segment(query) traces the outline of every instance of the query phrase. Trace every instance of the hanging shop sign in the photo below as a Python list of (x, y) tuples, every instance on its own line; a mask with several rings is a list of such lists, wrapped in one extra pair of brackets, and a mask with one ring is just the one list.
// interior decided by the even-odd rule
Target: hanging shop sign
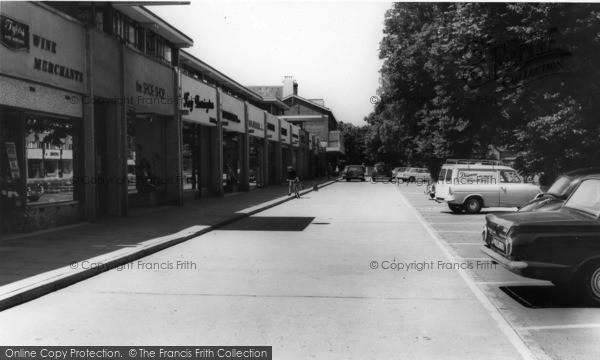
[(245, 118), (244, 114), (245, 110), (245, 103), (227, 94), (223, 93), (221, 94), (222, 110), (222, 126), (225, 131), (243, 133), (245, 132)]
[(0, 14), (0, 43), (13, 51), (29, 51), (29, 26), (26, 24), (4, 15)]
[(181, 79), (182, 98), (180, 110), (183, 110), (182, 115), (182, 120), (196, 123), (208, 126), (217, 126), (216, 104), (217, 90), (214, 88), (196, 79), (190, 77), (182, 74)]
[(81, 93), (85, 93), (85, 31), (84, 27), (52, 12), (33, 2), (3, 2), (0, 17), (0, 42), (7, 50), (0, 51), (0, 72), (14, 76), (70, 90)]
[(252, 105), (248, 104), (248, 131), (251, 136), (262, 138), (265, 138), (264, 119), (264, 110), (261, 109)]

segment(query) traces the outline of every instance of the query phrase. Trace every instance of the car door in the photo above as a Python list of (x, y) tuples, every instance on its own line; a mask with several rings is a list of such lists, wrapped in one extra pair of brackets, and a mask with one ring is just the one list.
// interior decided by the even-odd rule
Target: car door
[(499, 170), (499, 198), (500, 206), (515, 207), (519, 207), (525, 204), (529, 201), (529, 185), (522, 183), (520, 178), (514, 170)]

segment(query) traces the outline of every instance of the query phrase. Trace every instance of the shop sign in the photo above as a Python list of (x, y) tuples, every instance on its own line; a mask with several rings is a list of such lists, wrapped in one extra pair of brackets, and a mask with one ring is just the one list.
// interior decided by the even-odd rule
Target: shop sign
[(227, 128), (226, 130), (240, 133), (244, 133), (246, 131), (245, 126), (245, 103), (237, 99), (232, 96), (225, 93), (221, 93), (222, 109), (222, 125)]
[(183, 107), (188, 108), (190, 113), (193, 112), (193, 108), (200, 109), (205, 109), (207, 114), (209, 111), (209, 109), (214, 109), (214, 103), (210, 99), (208, 100), (205, 99), (201, 100), (199, 95), (195, 95), (193, 100), (192, 100), (189, 92), (185, 92), (183, 99)]
[(236, 123), (241, 123), (241, 121), (236, 114), (227, 111), (223, 111), (222, 114), (222, 118)]
[(186, 112), (182, 114), (182, 120), (190, 121), (204, 125), (211, 126), (217, 125), (216, 103), (217, 91), (216, 89), (204, 83), (183, 74), (181, 76), (181, 86), (183, 94), (180, 108)]
[(61, 151), (59, 150), (50, 150), (46, 149), (44, 152), (44, 158), (47, 159), (61, 159)]
[(273, 141), (279, 141), (280, 135), (279, 123), (279, 119), (275, 116), (269, 113), (267, 113), (267, 138), (271, 139)]
[[(85, 29), (80, 24), (58, 15), (34, 2), (24, 2), (2, 1), (0, 20), (0, 40), (2, 47), (0, 54), (0, 72), (20, 78), (37, 82), (43, 85), (49, 85), (80, 93), (85, 93), (85, 58), (86, 54)], [(24, 18), (27, 22), (16, 20)]]
[(133, 111), (137, 113), (153, 113), (168, 116), (175, 115), (175, 107), (180, 108), (179, 102), (181, 102), (178, 96), (173, 96), (173, 69), (165, 65), (139, 54), (132, 49), (126, 48), (124, 56), (125, 90), (125, 96), (132, 99), (130, 106), (134, 108)]
[(27, 24), (23, 23), (4, 15), (0, 15), (0, 43), (1, 43), (8, 48), (15, 51), (29, 51), (29, 27)]

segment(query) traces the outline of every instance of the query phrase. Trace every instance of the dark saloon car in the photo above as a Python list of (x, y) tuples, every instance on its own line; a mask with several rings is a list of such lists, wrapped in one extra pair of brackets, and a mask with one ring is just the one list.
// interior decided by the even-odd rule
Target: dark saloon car
[(345, 169), (345, 177), (346, 181), (350, 181), (353, 179), (357, 179), (363, 181), (365, 181), (365, 173), (364, 168), (360, 165), (348, 165)]
[(374, 165), (373, 170), (371, 177), (371, 182), (383, 181), (386, 182), (391, 181), (393, 177), (392, 176), (392, 169), (390, 165), (388, 164), (382, 163), (378, 163)]
[(533, 211), (550, 211), (559, 209), (577, 186), (582, 178), (589, 175), (600, 175), (600, 167), (593, 167), (570, 171), (563, 175), (559, 176), (546, 193), (540, 195), (519, 209), (520, 212)]
[(596, 306), (600, 304), (600, 175), (583, 177), (579, 185), (560, 209), (553, 211), (516, 212), (500, 214), (487, 214), (482, 236), (485, 242), (482, 251), (510, 271), (525, 277), (552, 281), (555, 285), (567, 287), (583, 296)]

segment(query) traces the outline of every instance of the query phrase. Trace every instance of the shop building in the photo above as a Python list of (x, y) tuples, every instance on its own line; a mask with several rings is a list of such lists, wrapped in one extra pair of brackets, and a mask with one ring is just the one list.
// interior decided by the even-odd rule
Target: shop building
[(281, 86), (249, 86), (250, 89), (264, 97), (273, 97), (279, 99), (287, 106), (280, 118), (300, 128), (305, 132), (316, 136), (314, 146), (317, 148), (310, 157), (305, 150), (302, 162), (307, 167), (302, 169), (302, 176), (311, 175), (313, 171), (317, 176), (324, 175), (329, 163), (335, 168), (344, 152), (343, 134), (338, 129), (338, 123), (331, 109), (326, 107), (323, 99), (307, 99), (298, 95), (298, 83), (290, 76), (285, 76)]
[(179, 123), (175, 66), (180, 48), (192, 45), (192, 40), (169, 25), (143, 7), (126, 3), (106, 3), (76, 2), (69, 3), (3, 2), (1, 12), (0, 76), (3, 90), (0, 94), (0, 164), (2, 233), (37, 230), (87, 220), (93, 220), (98, 216), (123, 216), (140, 206), (181, 203), (180, 187), (175, 180), (180, 172), (179, 149), (173, 150), (172, 144), (179, 144)]
[(0, 187), (1, 191), (0, 214), (2, 232), (10, 232), (71, 223), (81, 220), (85, 198), (82, 186), (71, 181), (71, 177), (84, 175), (83, 163), (84, 159), (80, 151), (84, 145), (84, 111), (81, 99), (87, 92), (88, 82), (85, 52), (86, 44), (86, 34), (83, 28), (75, 21), (59, 14), (46, 6), (30, 3), (2, 2), (0, 21), (0, 80), (2, 87), (0, 94)]
[(302, 178), (314, 177), (314, 156), (321, 140), (302, 123), (285, 119), (291, 107), (278, 95), (260, 94), (244, 86), (183, 50), (193, 45), (193, 40), (137, 3), (85, 2), (4, 2), (1, 11), (0, 78), (3, 90), (0, 94), (0, 203), (1, 233), (31, 231), (109, 216), (128, 216), (149, 207), (181, 204), (185, 201), (279, 184), (285, 180), (288, 166), (294, 166)]

